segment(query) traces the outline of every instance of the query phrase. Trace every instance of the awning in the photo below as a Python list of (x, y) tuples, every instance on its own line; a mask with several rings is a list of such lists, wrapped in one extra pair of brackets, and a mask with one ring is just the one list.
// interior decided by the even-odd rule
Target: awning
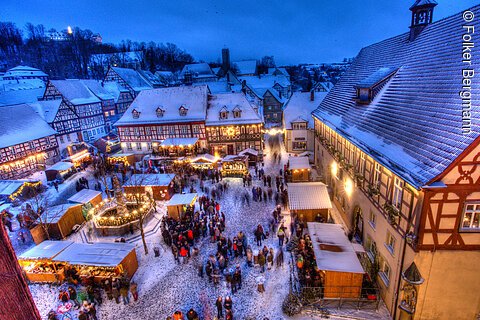
[(320, 182), (303, 182), (299, 183), (287, 183), (288, 198), (289, 202), (288, 203), (290, 210), (299, 210), (322, 209), (331, 209), (332, 206), (328, 192), (327, 187), (324, 183)]
[(305, 157), (290, 157), (288, 161), (289, 161), (289, 170), (297, 170), (306, 169), (310, 170), (311, 168), (309, 161), (309, 158), (304, 156)]
[(65, 159), (65, 161), (71, 161), (73, 162), (80, 161), (85, 158), (90, 156), (90, 153), (87, 151), (89, 150), (83, 150), (70, 156)]
[(4, 195), (8, 196), (12, 194), (18, 190), (26, 181), (18, 180), (1, 180), (0, 183), (0, 195)]
[(171, 146), (180, 147), (186, 146), (190, 147), (194, 145), (198, 140), (197, 136), (193, 138), (169, 138), (164, 140), (161, 144), (162, 147), (173, 147)]
[(68, 170), (74, 166), (73, 164), (74, 163), (61, 161), (44, 170), (47, 171), (64, 171)]
[(239, 155), (249, 155), (258, 156), (258, 151), (255, 151), (257, 150), (250, 148), (248, 148), (244, 150), (239, 153)]
[(318, 269), (328, 271), (355, 273), (365, 273), (363, 268), (351, 243), (345, 234), (345, 232), (340, 224), (308, 222), (308, 231), (313, 244), (314, 253)]
[(97, 196), (103, 194), (99, 191), (97, 191), (89, 189), (82, 189), (82, 190), (72, 196), (67, 200), (70, 202), (84, 204), (89, 202)]
[(18, 256), (18, 260), (24, 260), (47, 259), (52, 259), (68, 247), (74, 243), (71, 241), (53, 241), (47, 240)]
[(52, 261), (62, 262), (66, 262), (73, 265), (99, 266), (104, 267), (117, 267), (131, 251), (135, 249), (134, 245), (123, 243), (96, 243), (92, 244), (78, 243), (74, 243), (55, 257)]
[(135, 154), (131, 153), (115, 153), (117, 154), (108, 155), (108, 158), (112, 159), (117, 158), (122, 158), (132, 156)]
[(197, 194), (195, 193), (187, 193), (185, 194), (174, 194), (170, 200), (166, 203), (166, 206), (170, 206), (187, 205), (192, 205), (196, 202)]
[(218, 159), (214, 156), (210, 154), (202, 154), (204, 155), (199, 155), (195, 157), (190, 159), (190, 162), (193, 163), (198, 163), (203, 162), (214, 163), (218, 161)]

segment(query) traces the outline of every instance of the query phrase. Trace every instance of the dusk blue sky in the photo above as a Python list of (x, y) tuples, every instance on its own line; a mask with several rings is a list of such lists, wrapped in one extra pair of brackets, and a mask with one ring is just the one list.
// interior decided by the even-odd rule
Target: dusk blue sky
[[(66, 29), (68, 25), (98, 32), (102, 35), (104, 42), (118, 43), (123, 39), (142, 41), (173, 42), (190, 53), (198, 60), (215, 61), (220, 58), (221, 47), (230, 47), (232, 60), (238, 60), (251, 58), (258, 59), (265, 55), (273, 55), (278, 65), (287, 64), (332, 62), (341, 60), (345, 57), (354, 57), (362, 47), (408, 31), (411, 13), (408, 9), (415, 0), (280, 0), (175, 0), (171, 1), (157, 0), (130, 1), (126, 0), (105, 1), (99, 0), (20, 0), (1, 0), (0, 21), (13, 21), (21, 28), (28, 22), (44, 24), (46, 28)], [(435, 21), (478, 4), (480, 0), (439, 0), (434, 15)]]

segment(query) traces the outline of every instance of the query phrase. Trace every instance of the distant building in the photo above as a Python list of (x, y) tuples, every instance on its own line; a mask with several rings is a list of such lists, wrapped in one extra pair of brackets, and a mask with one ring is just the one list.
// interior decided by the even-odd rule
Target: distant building
[(314, 135), (314, 123), (311, 114), (319, 105), (326, 95), (328, 93), (324, 92), (318, 93), (312, 90), (311, 92), (295, 92), (287, 102), (283, 112), (283, 126), (285, 130), (285, 137), (284, 141), (286, 150), (289, 153), (294, 153), (298, 154), (306, 152), (311, 152), (313, 155), (315, 142)]
[(254, 109), (243, 93), (226, 93), (224, 94), (215, 94), (209, 96), (206, 120), (206, 126), (207, 140), (211, 154), (230, 155), (234, 155), (248, 148), (254, 149), (260, 152), (263, 148), (263, 120), (259, 114)]
[(101, 100), (102, 109), (105, 125), (106, 133), (110, 133), (112, 130), (115, 131), (113, 125), (116, 120), (118, 120), (118, 112), (116, 106), (116, 101), (119, 101), (116, 98), (116, 94), (111, 92), (109, 87), (105, 87), (104, 83), (96, 80), (81, 80), (84, 85), (88, 87), (88, 88), (97, 98)]
[(68, 41), (70, 36), (66, 30), (64, 31), (58, 31), (54, 30), (46, 33), (45, 36), (46, 39), (52, 41)]
[(39, 69), (27, 66), (24, 66), (20, 65), (6, 71), (6, 72), (3, 76), (3, 80), (17, 80), (34, 79), (38, 79), (44, 81), (42, 82), (47, 82), (49, 76), (45, 73)]
[(97, 70), (99, 69), (107, 71), (109, 67), (114, 67), (129, 68), (134, 69), (139, 67), (143, 59), (144, 55), (143, 51), (130, 51), (128, 52), (123, 52), (103, 54), (91, 54), (89, 62), (89, 68)]
[(179, 80), (186, 84), (201, 83), (205, 82), (216, 81), (217, 77), (216, 75), (207, 63), (198, 63), (194, 64), (189, 64), (185, 65), (179, 75)]
[(83, 82), (83, 80), (73, 79), (71, 80), (52, 80), (48, 82), (46, 90), (43, 99), (47, 100), (62, 99), (65, 104), (77, 115), (80, 123), (81, 136), (81, 140), (87, 142), (92, 143), (97, 139), (105, 135), (105, 122), (102, 107), (102, 102)]
[(243, 61), (238, 61), (232, 62), (231, 67), (236, 75), (240, 77), (241, 76), (253, 76), (257, 75), (257, 61), (255, 60), (245, 60)]
[(18, 179), (23, 178), (45, 167), (45, 165), (51, 165), (59, 160), (59, 152), (57, 142), (55, 136), (56, 132), (29, 106), (25, 104), (18, 104), (20, 105), (0, 106), (0, 179)]

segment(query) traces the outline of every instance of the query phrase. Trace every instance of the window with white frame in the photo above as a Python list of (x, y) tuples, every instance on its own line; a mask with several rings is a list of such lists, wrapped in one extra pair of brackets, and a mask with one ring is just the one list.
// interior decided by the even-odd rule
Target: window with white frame
[(391, 269), (389, 265), (383, 256), (379, 255), (378, 259), (379, 265), (379, 275), (382, 280), (387, 287), (389, 286), (390, 277)]
[(142, 150), (141, 143), (137, 142), (136, 144), (136, 148), (139, 152), (140, 151)]
[(373, 184), (378, 187), (379, 187), (381, 179), (381, 175), (382, 169), (379, 163), (375, 163), (375, 169), (374, 173)]
[(362, 151), (361, 153), (359, 163), (359, 173), (362, 175), (364, 175), (365, 169), (366, 158), (364, 153)]
[(370, 210), (369, 217), (369, 223), (374, 230), (376, 227), (376, 220), (377, 218), (376, 213), (373, 212), (373, 210)]
[(371, 235), (367, 235), (366, 244), (365, 242), (365, 247), (367, 255), (372, 262), (374, 262), (376, 255), (377, 257), (377, 253), (378, 253), (376, 244), (370, 236)]
[(464, 209), (462, 222), (461, 229), (463, 231), (469, 231), (480, 232), (480, 203), (466, 203)]
[(394, 237), (387, 229), (387, 233), (385, 245), (387, 249), (392, 255), (394, 254), (395, 246), (395, 242), (396, 242)]
[(402, 197), (403, 195), (403, 190), (404, 182), (400, 179), (396, 177), (395, 176), (394, 183), (394, 187), (392, 200), (392, 204), (399, 209), (401, 208)]

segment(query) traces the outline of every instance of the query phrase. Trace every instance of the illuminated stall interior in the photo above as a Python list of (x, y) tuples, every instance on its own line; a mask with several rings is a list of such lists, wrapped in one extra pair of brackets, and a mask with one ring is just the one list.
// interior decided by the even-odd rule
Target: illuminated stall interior
[(170, 158), (185, 156), (191, 156), (196, 154), (198, 139), (197, 137), (193, 138), (168, 138), (160, 142), (155, 140), (152, 144), (153, 151), (152, 154)]
[(166, 203), (168, 216), (173, 218), (179, 220), (183, 219), (186, 211), (189, 207), (194, 207), (195, 203), (197, 199), (197, 193), (187, 193), (185, 194), (176, 194)]
[(128, 181), (124, 183), (123, 187), (126, 194), (137, 193), (143, 194), (147, 192), (153, 196), (154, 200), (164, 201), (170, 199), (174, 192), (174, 184), (175, 174), (133, 174)]
[(82, 204), (82, 213), (85, 218), (89, 217), (88, 216), (88, 212), (94, 207), (102, 202), (102, 193), (99, 191), (88, 189), (82, 189), (82, 190), (70, 197), (68, 200), (71, 203), (78, 204)]
[(289, 157), (287, 168), (288, 174), (287, 180), (291, 182), (305, 182), (310, 181), (310, 172), (311, 168), (308, 157)]
[(72, 162), (68, 162), (60, 161), (45, 170), (45, 174), (47, 179), (47, 181), (51, 181), (56, 180), (62, 182), (72, 176), (76, 171), (73, 163)]
[(221, 172), (223, 177), (242, 177), (248, 174), (248, 156), (233, 155), (229, 155), (222, 159), (222, 167)]
[(219, 158), (216, 157), (210, 154), (202, 154), (204, 155), (199, 155), (195, 157), (189, 159), (189, 162), (192, 167), (198, 169), (209, 169), (216, 168)]

